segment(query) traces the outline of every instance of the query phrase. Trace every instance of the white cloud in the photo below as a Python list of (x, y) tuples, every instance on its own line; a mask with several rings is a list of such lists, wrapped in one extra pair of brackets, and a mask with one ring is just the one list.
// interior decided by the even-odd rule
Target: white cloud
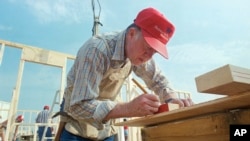
[(39, 0), (41, 1), (33, 0), (26, 0), (25, 2), (32, 13), (38, 20), (39, 22), (44, 23), (56, 22), (73, 23), (79, 23), (83, 22), (87, 19), (86, 17), (92, 16), (91, 4), (90, 1), (74, 0), (75, 1), (69, 0), (52, 0), (54, 1), (48, 0)]

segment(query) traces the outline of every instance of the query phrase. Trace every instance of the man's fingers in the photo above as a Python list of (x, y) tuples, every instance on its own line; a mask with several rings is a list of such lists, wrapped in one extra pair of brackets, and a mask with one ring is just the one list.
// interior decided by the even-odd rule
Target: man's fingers
[(152, 101), (160, 101), (158, 96), (154, 94), (144, 94), (141, 96), (143, 96), (148, 99)]
[(194, 103), (191, 98), (186, 99), (189, 101), (190, 105), (194, 105)]
[(147, 112), (146, 111), (147, 115), (151, 115), (158, 111), (158, 107), (154, 107), (147, 105), (146, 104), (146, 108), (145, 108)]
[(170, 103), (179, 104), (180, 107), (184, 107), (184, 103), (179, 99), (173, 98), (175, 99), (171, 99), (171, 101), (168, 102)]
[[(193, 100), (189, 98), (185, 99), (178, 99), (174, 98), (172, 99), (171, 97), (171, 101), (168, 102), (177, 104), (179, 104), (180, 107), (186, 107), (194, 105), (193, 101), (191, 101)], [(169, 101), (167, 100), (165, 101), (167, 102)]]
[(130, 102), (128, 103), (130, 111), (129, 115), (132, 116), (142, 116), (151, 115), (157, 111), (159, 106), (160, 106), (160, 102), (158, 96), (151, 94), (143, 94), (139, 96), (134, 99)]
[(146, 105), (147, 105), (153, 108), (158, 108), (160, 105), (160, 101), (158, 96), (151, 94), (144, 94), (145, 101)]
[(184, 103), (184, 107), (186, 107), (191, 106), (188, 100), (186, 99), (182, 99), (180, 100)]
[(191, 106), (194, 105), (193, 101), (189, 98), (185, 99), (182, 99), (183, 102), (185, 107)]

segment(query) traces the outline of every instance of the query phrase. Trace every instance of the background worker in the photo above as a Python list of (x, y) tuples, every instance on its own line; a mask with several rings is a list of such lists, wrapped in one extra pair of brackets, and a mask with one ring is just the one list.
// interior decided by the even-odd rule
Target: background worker
[[(123, 129), (124, 127), (124, 137), (125, 141), (128, 141), (128, 126), (126, 125), (124, 125)], [(127, 119), (123, 119), (124, 122), (128, 120)]]
[[(8, 122), (8, 120), (6, 120), (0, 123), (0, 137), (2, 140), (0, 141), (5, 141), (5, 130), (7, 126)], [(15, 141), (19, 141), (18, 140), (17, 136), (18, 130), (19, 125), (16, 125), (14, 132), (13, 139), (11, 140)], [(20, 123), (24, 121), (24, 116), (22, 115), (18, 115), (15, 120), (16, 123)]]
[[(4, 131), (6, 127), (7, 123), (7, 120), (3, 122), (0, 123), (0, 137), (2, 141), (4, 141), (5, 136), (4, 135)], [(2, 119), (2, 116), (0, 114), (0, 119)], [(6, 124), (5, 126), (3, 125)], [(6, 122), (5, 124), (4, 122), (5, 122)]]
[[(48, 123), (49, 113), (49, 106), (45, 105), (43, 109), (38, 115), (36, 119), (36, 123)], [(42, 141), (42, 137), (46, 126), (39, 126), (38, 129), (37, 134), (38, 132), (39, 141)], [(48, 127), (47, 130), (46, 134), (44, 135), (47, 137), (52, 137), (52, 132), (53, 128), (52, 127)], [(48, 139), (47, 141), (52, 141), (52, 139)]]
[[(67, 86), (65, 90), (63, 107), (68, 116), (63, 116), (61, 121), (66, 123), (60, 137), (61, 141), (73, 140), (76, 141), (89, 141), (94, 140), (113, 141), (117, 132), (116, 128), (113, 124), (116, 118), (127, 117), (137, 117), (151, 115), (157, 112), (159, 106), (167, 100), (171, 98), (173, 103), (178, 103), (181, 107), (188, 106), (193, 104), (191, 99), (177, 99), (173, 89), (171, 88), (167, 79), (158, 68), (152, 56), (156, 53), (160, 53), (163, 57), (168, 58), (166, 46), (173, 34), (175, 29), (174, 25), (161, 13), (157, 10), (153, 8), (146, 8), (139, 12), (133, 23), (124, 31), (108, 34), (98, 35), (91, 38), (79, 49), (76, 59), (67, 77)], [(128, 102), (116, 102), (116, 98), (125, 80), (132, 71), (145, 82), (148, 88), (154, 91), (156, 95), (152, 94), (143, 94)]]

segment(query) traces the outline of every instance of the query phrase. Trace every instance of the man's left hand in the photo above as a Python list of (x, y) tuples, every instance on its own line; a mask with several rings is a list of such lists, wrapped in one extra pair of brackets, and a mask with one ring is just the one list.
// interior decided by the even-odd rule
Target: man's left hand
[(170, 103), (179, 104), (180, 107), (186, 107), (194, 105), (194, 103), (191, 98), (184, 99), (174, 98), (169, 98), (171, 99), (168, 99), (167, 98), (166, 103)]

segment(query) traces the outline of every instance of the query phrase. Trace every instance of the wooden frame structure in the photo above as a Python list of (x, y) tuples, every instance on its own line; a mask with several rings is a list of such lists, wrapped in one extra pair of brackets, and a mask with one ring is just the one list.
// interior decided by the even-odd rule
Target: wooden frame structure
[[(67, 60), (69, 59), (74, 60), (75, 56), (68, 54), (48, 50), (32, 46), (25, 45), (23, 44), (15, 43), (8, 41), (4, 40), (0, 40), (1, 47), (0, 54), (0, 63), (3, 57), (5, 47), (11, 47), (19, 49), (21, 49), (21, 58), (20, 60), (18, 73), (16, 85), (13, 91), (12, 100), (11, 99), (11, 104), (8, 116), (8, 122), (7, 126), (6, 135), (10, 135), (13, 130), (15, 125), (14, 121), (15, 117), (15, 113), (16, 113), (19, 100), (19, 99), (22, 77), (24, 69), (25, 62), (31, 62), (45, 65), (54, 67), (58, 67), (62, 69), (61, 76), (60, 95), (60, 99), (61, 101), (63, 96), (65, 85)], [(10, 136), (6, 136), (5, 138), (7, 138), (4, 140), (9, 140)]]

